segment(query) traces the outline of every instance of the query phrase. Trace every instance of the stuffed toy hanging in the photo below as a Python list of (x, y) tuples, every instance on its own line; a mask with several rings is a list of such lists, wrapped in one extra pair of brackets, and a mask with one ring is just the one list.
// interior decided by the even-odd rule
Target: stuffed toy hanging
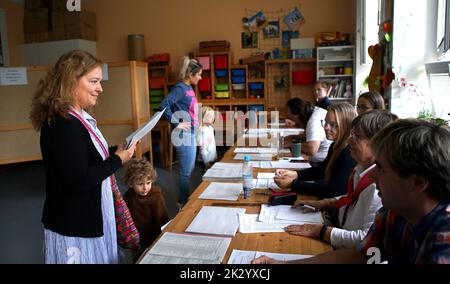
[(369, 56), (372, 58), (373, 62), (369, 76), (367, 81), (368, 81), (369, 90), (371, 91), (375, 91), (380, 92), (381, 90), (381, 83), (380, 78), (382, 74), (382, 65), (383, 47), (378, 44), (371, 46), (368, 49)]

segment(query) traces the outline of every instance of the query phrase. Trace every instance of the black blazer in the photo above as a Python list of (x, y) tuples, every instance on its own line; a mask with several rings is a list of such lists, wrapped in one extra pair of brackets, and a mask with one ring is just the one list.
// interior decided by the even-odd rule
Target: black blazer
[(326, 159), (316, 167), (311, 168), (304, 170), (298, 171), (299, 178), (294, 181), (291, 188), (298, 193), (307, 195), (316, 196), (320, 198), (329, 198), (344, 195), (347, 193), (347, 186), (350, 175), (357, 164), (351, 156), (348, 144), (338, 156), (331, 174), (331, 180), (327, 183), (325, 180), (325, 171), (332, 154), (335, 143), (332, 143), (329, 148)]
[(50, 125), (46, 122), (41, 129), (40, 143), (45, 172), (46, 199), (44, 205), (42, 220), (45, 228), (62, 235), (78, 237), (103, 237), (103, 224), (101, 204), (101, 182), (121, 167), (121, 158), (114, 153), (117, 147), (110, 147), (110, 157), (104, 161), (96, 149), (87, 130), (79, 120), (69, 115), (67, 119), (57, 116), (52, 121)]

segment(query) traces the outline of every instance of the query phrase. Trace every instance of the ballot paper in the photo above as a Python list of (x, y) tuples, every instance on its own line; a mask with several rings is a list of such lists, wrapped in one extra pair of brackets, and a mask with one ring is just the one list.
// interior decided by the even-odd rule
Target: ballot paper
[(228, 181), (232, 180), (241, 181), (242, 179), (242, 169), (243, 163), (229, 163), (217, 162), (209, 169), (206, 172), (201, 179), (208, 181)]
[(274, 155), (275, 154), (249, 154), (239, 153), (234, 156), (234, 160), (244, 160), (245, 156), (249, 155), (248, 156), (250, 157), (250, 161), (270, 161), (273, 159)]
[(186, 230), (186, 232), (195, 233), (218, 235), (227, 236), (234, 236), (239, 226), (238, 213), (245, 213), (246, 208), (235, 208), (212, 206), (203, 206), (199, 212), (191, 223)]
[(212, 182), (204, 191), (199, 197), (199, 199), (225, 200), (233, 201), (237, 201), (243, 189), (242, 183), (222, 183)]
[(166, 232), (140, 260), (138, 264), (220, 264), (222, 261), (232, 239), (228, 237), (204, 236), (174, 233)]
[(285, 227), (291, 224), (296, 224), (293, 222), (287, 223), (281, 222), (275, 223), (270, 223), (262, 222), (258, 220), (258, 214), (248, 214), (238, 213), (239, 225), (239, 232), (244, 234), (249, 233), (259, 233), (280, 232), (284, 232)]
[(258, 173), (257, 178), (258, 179), (253, 179), (253, 183), (252, 184), (253, 188), (270, 189), (280, 189), (278, 185), (275, 184), (274, 179), (275, 173)]
[(303, 224), (307, 223), (312, 224), (322, 224), (323, 220), (321, 212), (311, 212), (305, 213), (302, 209), (298, 208), (293, 208), (289, 205), (270, 206), (266, 204), (262, 204), (259, 216), (257, 221), (268, 223), (276, 223)]
[(291, 161), (290, 160), (268, 161), (254, 161), (249, 163), (255, 168), (270, 169), (288, 169), (297, 170), (311, 168), (311, 167), (310, 163), (306, 162), (297, 162), (301, 160), (297, 160), (299, 159)]
[(147, 123), (129, 135), (126, 139), (126, 144), (127, 144), (126, 148), (128, 149), (131, 144), (136, 141), (138, 141), (141, 139), (151, 131), (160, 119), (164, 112), (166, 108), (164, 108), (164, 110), (156, 112), (151, 118), (148, 123)]
[(238, 250), (234, 249), (231, 254), (228, 260), (228, 264), (251, 264), (251, 261), (259, 257), (264, 255), (277, 260), (284, 261), (296, 260), (300, 259), (304, 259), (312, 257), (312, 255), (294, 254), (288, 254), (274, 253), (255, 251), (250, 251)]

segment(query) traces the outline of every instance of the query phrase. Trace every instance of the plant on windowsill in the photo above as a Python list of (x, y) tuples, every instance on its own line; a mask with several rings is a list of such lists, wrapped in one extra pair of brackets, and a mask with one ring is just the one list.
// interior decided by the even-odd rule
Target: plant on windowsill
[(445, 120), (441, 118), (433, 118), (432, 114), (430, 110), (423, 109), (423, 110), (419, 112), (418, 119), (423, 120), (439, 125), (449, 125), (450, 122)]

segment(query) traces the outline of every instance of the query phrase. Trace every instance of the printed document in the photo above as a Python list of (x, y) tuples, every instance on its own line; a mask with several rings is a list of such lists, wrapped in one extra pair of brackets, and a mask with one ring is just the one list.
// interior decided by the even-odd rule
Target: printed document
[(232, 180), (241, 181), (242, 179), (242, 168), (243, 164), (241, 163), (229, 163), (217, 162), (209, 169), (206, 172), (201, 179), (205, 180), (222, 181), (222, 180), (227, 181)]
[(174, 233), (166, 232), (157, 242), (142, 258), (139, 262), (139, 264), (219, 264), (221, 263), (231, 241), (231, 238), (227, 237), (204, 236)]
[(212, 182), (204, 191), (199, 197), (199, 199), (225, 200), (233, 201), (237, 201), (243, 189), (242, 183), (222, 183)]
[(244, 208), (231, 208), (227, 207), (207, 206), (203, 206), (200, 211), (191, 223), (186, 230), (186, 232), (195, 233), (218, 235), (227, 236), (234, 236), (239, 226), (238, 213), (245, 213), (246, 209)]
[(312, 257), (312, 255), (294, 254), (288, 254), (274, 253), (255, 251), (250, 251), (238, 250), (234, 249), (229, 257), (228, 264), (250, 264), (252, 260), (259, 257), (264, 255), (277, 260), (283, 261), (287, 261), (307, 258)]
[(133, 142), (138, 141), (141, 139), (151, 131), (160, 119), (163, 114), (165, 110), (164, 108), (164, 110), (156, 112), (149, 121), (149, 122), (142, 126), (138, 129), (129, 135), (126, 139), (126, 144), (127, 144), (126, 148), (130, 148), (129, 147)]

